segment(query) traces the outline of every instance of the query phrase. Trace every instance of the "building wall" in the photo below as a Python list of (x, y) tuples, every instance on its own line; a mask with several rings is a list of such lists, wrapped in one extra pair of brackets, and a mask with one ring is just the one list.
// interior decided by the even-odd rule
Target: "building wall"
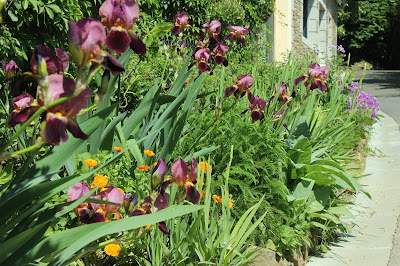
[(304, 37), (303, 32), (303, 0), (293, 0), (293, 7), (292, 11), (293, 21), (292, 25), (293, 35), (292, 45), (295, 56), (303, 56), (308, 52), (314, 50), (320, 51), (320, 58), (322, 65), (324, 62), (324, 58), (332, 56), (331, 45), (337, 45), (337, 4), (336, 0), (308, 0), (308, 5), (305, 7), (308, 8), (308, 12), (307, 27), (308, 25), (307, 37)]
[(292, 10), (292, 0), (276, 0), (274, 5), (273, 20), (273, 59), (276, 61), (284, 61), (288, 53), (292, 48), (292, 23), (293, 19), (291, 10)]

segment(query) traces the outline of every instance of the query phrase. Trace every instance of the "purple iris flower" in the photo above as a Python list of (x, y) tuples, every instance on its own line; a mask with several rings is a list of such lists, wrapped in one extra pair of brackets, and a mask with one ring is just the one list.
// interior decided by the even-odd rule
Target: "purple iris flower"
[(209, 49), (207, 48), (201, 48), (203, 49), (199, 49), (195, 54), (195, 60), (197, 61), (198, 65), (197, 65), (199, 70), (202, 72), (204, 72), (210, 69), (210, 66), (209, 66), (211, 54)]
[(263, 111), (266, 106), (266, 102), (265, 100), (260, 98), (257, 96), (253, 96), (251, 92), (248, 92), (249, 108), (251, 111), (251, 115), (253, 122), (255, 122), (259, 120), (262, 120), (264, 117)]
[(211, 37), (215, 39), (217, 41), (219, 41), (218, 35), (221, 31), (221, 25), (220, 21), (216, 20), (212, 20), (209, 24), (208, 22), (203, 25), (204, 29), (204, 30), (208, 35), (211, 39)]
[(39, 108), (38, 104), (34, 103), (34, 99), (29, 93), (23, 92), (22, 94), (13, 99), (12, 104), (14, 108), (14, 109), (8, 117), (7, 120), (8, 124), (12, 127), (13, 127), (18, 124), (26, 122), (37, 110)]
[(214, 49), (213, 51), (214, 57), (216, 64), (221, 64), (221, 62), (224, 66), (228, 66), (228, 62), (225, 56), (228, 51), (228, 45), (227, 45), (224, 43), (218, 43)]
[(234, 94), (237, 99), (238, 99), (244, 96), (247, 91), (252, 87), (253, 83), (253, 77), (249, 74), (247, 75), (243, 75), (239, 76), (237, 80), (236, 85), (234, 85), (225, 89), (225, 96), (228, 97), (233, 94)]
[(168, 171), (167, 164), (166, 166), (165, 162), (161, 159), (160, 158), (157, 164), (154, 168), (152, 172), (151, 179), (151, 186), (152, 190), (156, 189), (164, 180), (164, 178)]
[(15, 62), (15, 61), (12, 60), (7, 63), (3, 60), (2, 59), (1, 67), (4, 73), (7, 80), (11, 79), (13, 77), (17, 74), (19, 68)]
[[(86, 139), (89, 137), (84, 133), (83, 133), (75, 119), (75, 117), (81, 110), (87, 106), (87, 100), (93, 92), (87, 88), (74, 98), (68, 100), (50, 108), (48, 110), (46, 117), (46, 125), (44, 131), (44, 137), (51, 145), (59, 145), (61, 141), (67, 141), (68, 137), (66, 130), (72, 133), (75, 138)], [(49, 87), (44, 97), (40, 93), (38, 101), (40, 105), (46, 105), (56, 100), (69, 95), (73, 93), (75, 89), (75, 80), (58, 74), (53, 74), (49, 76)]]
[(32, 73), (35, 78), (37, 76), (37, 72), (38, 58), (39, 55), (45, 60), (48, 74), (63, 73), (68, 66), (69, 62), (69, 57), (67, 53), (63, 50), (59, 48), (55, 48), (55, 56), (53, 50), (49, 46), (45, 45), (37, 45), (32, 53), (31, 62)]
[(231, 38), (233, 38), (237, 43), (241, 43), (244, 46), (246, 46), (245, 37), (245, 35), (247, 35), (249, 31), (249, 26), (244, 26), (246, 27), (240, 26), (235, 26), (229, 25), (230, 30), (231, 28), (231, 33), (230, 33), (224, 37), (225, 40)]
[(133, 0), (107, 0), (100, 6), (99, 13), (101, 17), (101, 23), (110, 30), (105, 41), (106, 46), (117, 53), (122, 53), (126, 51), (129, 46), (135, 53), (140, 54), (144, 53), (147, 50), (145, 45), (132, 29), (135, 23), (138, 19), (140, 13), (138, 4)]
[(178, 35), (184, 28), (188, 28), (191, 30), (193, 29), (189, 23), (189, 15), (185, 12), (178, 12), (174, 18), (174, 26), (171, 30), (171, 34), (176, 35)]
[[(170, 184), (175, 183), (180, 187), (185, 187), (186, 191), (186, 196), (193, 204), (197, 204), (199, 200), (200, 196), (199, 192), (196, 190), (195, 185), (197, 177), (197, 172), (194, 170), (197, 166), (197, 162), (194, 157), (190, 163), (186, 163), (183, 159), (179, 158), (171, 166), (171, 170), (172, 178), (165, 180), (161, 186), (161, 194), (163, 195), (165, 190)], [(189, 171), (188, 164), (192, 165), (189, 173)]]
[(317, 88), (321, 89), (322, 92), (329, 91), (326, 80), (329, 74), (329, 70), (325, 67), (321, 67), (318, 63), (315, 63), (309, 66), (307, 75), (304, 75), (299, 77), (295, 79), (294, 83), (297, 85), (301, 82), (305, 80), (304, 84), (307, 88), (309, 90), (313, 90)]

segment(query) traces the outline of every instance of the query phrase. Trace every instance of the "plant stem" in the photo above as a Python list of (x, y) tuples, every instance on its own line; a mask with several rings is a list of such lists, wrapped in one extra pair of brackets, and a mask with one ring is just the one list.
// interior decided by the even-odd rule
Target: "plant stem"
[(24, 149), (20, 150), (17, 151), (11, 154), (11, 156), (15, 156), (19, 155), (32, 151), (41, 147), (41, 146), (42, 145), (37, 143), (33, 145)]

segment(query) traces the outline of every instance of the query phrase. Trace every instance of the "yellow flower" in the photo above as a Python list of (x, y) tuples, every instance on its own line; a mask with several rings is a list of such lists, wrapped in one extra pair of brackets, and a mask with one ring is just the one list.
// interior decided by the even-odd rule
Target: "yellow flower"
[(108, 178), (102, 175), (96, 175), (94, 178), (92, 185), (91, 183), (91, 188), (99, 187), (104, 188), (107, 186), (108, 182)]
[(97, 166), (98, 162), (96, 160), (92, 159), (87, 159), (83, 162), (90, 167), (94, 167)]
[(205, 173), (207, 173), (207, 167), (210, 174), (211, 172), (212, 174), (212, 169), (211, 165), (210, 165), (206, 162), (201, 161), (200, 164), (200, 170)]
[(145, 228), (145, 230), (149, 229), (150, 228), (152, 224), (148, 224)]
[(114, 146), (113, 150), (114, 148), (114, 150), (119, 152), (123, 150), (123, 148), (122, 147)]
[(146, 165), (140, 165), (142, 166), (138, 166), (138, 169), (146, 171), (148, 171), (150, 167)]
[(230, 210), (233, 206), (233, 201), (231, 199), (229, 202), (229, 208)]
[(106, 246), (105, 246), (104, 250), (107, 255), (109, 256), (113, 256), (113, 257), (117, 256), (120, 252), (120, 245), (118, 244), (110, 244)]
[(150, 157), (154, 156), (155, 154), (153, 151), (149, 150), (144, 150), (144, 154)]
[(158, 162), (156, 162), (152, 164), (155, 166), (157, 166)]
[(214, 195), (213, 194), (212, 199), (216, 201), (214, 202), (221, 203), (222, 203), (222, 198), (216, 195)]

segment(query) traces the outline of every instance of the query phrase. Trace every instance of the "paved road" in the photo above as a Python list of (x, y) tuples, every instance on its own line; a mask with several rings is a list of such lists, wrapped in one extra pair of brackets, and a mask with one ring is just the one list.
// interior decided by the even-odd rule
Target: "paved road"
[[(376, 97), (380, 103), (381, 110), (390, 116), (400, 125), (400, 70), (368, 70), (362, 82), (365, 91)], [(355, 79), (360, 79), (362, 75), (362, 71), (358, 71)]]

